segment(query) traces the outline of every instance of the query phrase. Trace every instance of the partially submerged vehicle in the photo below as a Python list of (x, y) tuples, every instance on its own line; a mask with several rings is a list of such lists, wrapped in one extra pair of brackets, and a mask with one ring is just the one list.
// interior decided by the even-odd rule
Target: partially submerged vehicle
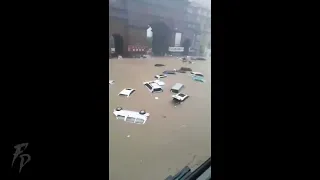
[(188, 98), (189, 98), (189, 95), (182, 93), (177, 93), (179, 94), (172, 95), (173, 100), (175, 100), (181, 102), (182, 102)]
[(196, 60), (206, 60), (206, 58), (202, 57), (197, 57)]
[(191, 60), (206, 60), (206, 58), (202, 57), (191, 57)]
[(154, 66), (158, 67), (165, 66), (164, 64), (155, 64)]
[(187, 67), (181, 67), (180, 70), (185, 71), (192, 71), (192, 69)]
[(162, 73), (164, 74), (175, 74), (177, 73), (173, 70), (167, 70)]
[(199, 76), (204, 77), (204, 75), (202, 73), (198, 72), (191, 72), (191, 75), (194, 76)]
[(109, 80), (109, 84), (114, 84), (115, 81), (113, 80)]
[(135, 93), (135, 89), (130, 88), (126, 88), (122, 90), (118, 95), (120, 96), (124, 96), (129, 97), (134, 91)]
[(114, 109), (113, 113), (116, 117), (117, 119), (126, 121), (127, 122), (138, 124), (145, 124), (145, 123), (150, 115), (149, 113), (148, 113), (144, 110), (139, 111), (139, 112), (127, 110), (124, 110), (120, 107), (116, 107), (118, 108)]
[(161, 74), (160, 75), (156, 75), (155, 78), (160, 79), (158, 78), (163, 78), (167, 77), (167, 75)]
[(151, 93), (158, 92), (163, 92), (163, 90), (161, 86), (155, 82), (153, 81), (147, 81), (149, 82), (145, 82), (143, 83)]
[(156, 83), (160, 86), (164, 86), (166, 84), (164, 82), (159, 80), (159, 79), (152, 81)]
[(171, 89), (171, 92), (175, 93), (179, 93), (180, 91), (184, 86), (184, 85), (180, 83), (176, 83)]
[(183, 73), (186, 73), (186, 71), (184, 71), (180, 69), (175, 72)]
[(201, 76), (195, 76), (191, 78), (195, 81), (201, 82), (205, 82), (204, 78)]

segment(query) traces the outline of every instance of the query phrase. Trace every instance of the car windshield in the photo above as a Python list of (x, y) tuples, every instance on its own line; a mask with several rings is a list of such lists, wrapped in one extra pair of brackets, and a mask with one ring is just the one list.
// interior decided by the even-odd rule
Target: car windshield
[[(109, 117), (104, 119), (109, 125), (109, 179), (124, 180), (142, 180), (146, 179), (155, 180), (164, 180), (170, 175), (174, 175), (186, 166), (196, 169), (211, 156), (211, 39), (211, 0), (109, 0), (109, 74), (110, 80), (114, 80), (114, 84), (109, 86)], [(116, 118), (114, 111), (117, 107), (134, 112), (121, 114), (128, 116), (124, 121), (124, 116)], [(117, 96), (124, 88), (136, 90), (128, 98)], [(205, 75), (205, 83), (195, 80), (196, 75), (191, 73), (199, 72)], [(204, 57), (206, 60), (197, 60), (197, 57)], [(182, 84), (183, 88), (178, 87), (177, 83)]]

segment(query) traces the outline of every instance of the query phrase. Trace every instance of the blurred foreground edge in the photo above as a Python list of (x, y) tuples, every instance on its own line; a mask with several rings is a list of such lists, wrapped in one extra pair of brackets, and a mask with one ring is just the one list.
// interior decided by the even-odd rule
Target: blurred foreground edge
[(205, 161), (202, 165), (193, 171), (187, 166), (185, 167), (179, 172), (176, 175), (172, 176), (171, 175), (166, 178), (165, 180), (211, 180), (211, 156), (209, 159)]

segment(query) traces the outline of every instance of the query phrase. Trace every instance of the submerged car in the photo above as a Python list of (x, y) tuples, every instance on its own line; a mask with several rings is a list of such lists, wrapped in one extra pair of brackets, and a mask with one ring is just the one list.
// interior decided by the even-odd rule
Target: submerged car
[(192, 69), (187, 67), (181, 67), (180, 70), (185, 71), (192, 71)]
[(199, 76), (204, 77), (204, 75), (202, 73), (198, 72), (191, 72), (191, 75), (195, 76)]
[(129, 88), (125, 88), (127, 89), (123, 89), (118, 95), (120, 96), (124, 96), (129, 97), (134, 91), (135, 93), (135, 89)]
[(186, 73), (186, 71), (184, 71), (180, 69), (175, 72), (183, 73)]
[(201, 76), (194, 76), (192, 79), (195, 81), (201, 82), (205, 82), (204, 78)]
[(152, 81), (158, 84), (160, 86), (164, 86), (166, 84), (164, 82), (157, 79), (158, 80)]
[(180, 91), (184, 86), (184, 85), (180, 83), (176, 83), (171, 89), (170, 91), (173, 93), (179, 93)]
[(155, 78), (160, 79), (158, 78), (163, 78), (167, 77), (167, 75), (161, 74), (160, 75), (156, 75)]
[(163, 92), (163, 90), (161, 86), (153, 81), (150, 81), (142, 83), (148, 88), (148, 89), (151, 93), (158, 92)]
[(163, 74), (175, 74), (177, 73), (173, 70), (166, 70), (168, 71), (164, 71)]
[(109, 80), (109, 84), (114, 84), (115, 81), (113, 80)]
[(149, 113), (148, 113), (144, 110), (139, 111), (139, 112), (127, 110), (124, 110), (120, 107), (116, 107), (118, 108), (114, 109), (113, 113), (116, 117), (116, 119), (123, 120), (127, 122), (138, 124), (145, 124), (145, 123), (150, 115)]
[(172, 96), (173, 99), (181, 102), (185, 100), (189, 97), (187, 94), (181, 93), (177, 93), (179, 94), (173, 95)]

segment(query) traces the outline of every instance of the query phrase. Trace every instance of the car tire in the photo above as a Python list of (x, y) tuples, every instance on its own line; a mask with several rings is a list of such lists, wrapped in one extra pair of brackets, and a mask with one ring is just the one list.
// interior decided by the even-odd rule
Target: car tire
[(122, 107), (118, 107), (117, 106), (116, 111), (121, 111), (122, 109)]
[(146, 112), (145, 110), (140, 110), (139, 114), (143, 115), (147, 113)]

